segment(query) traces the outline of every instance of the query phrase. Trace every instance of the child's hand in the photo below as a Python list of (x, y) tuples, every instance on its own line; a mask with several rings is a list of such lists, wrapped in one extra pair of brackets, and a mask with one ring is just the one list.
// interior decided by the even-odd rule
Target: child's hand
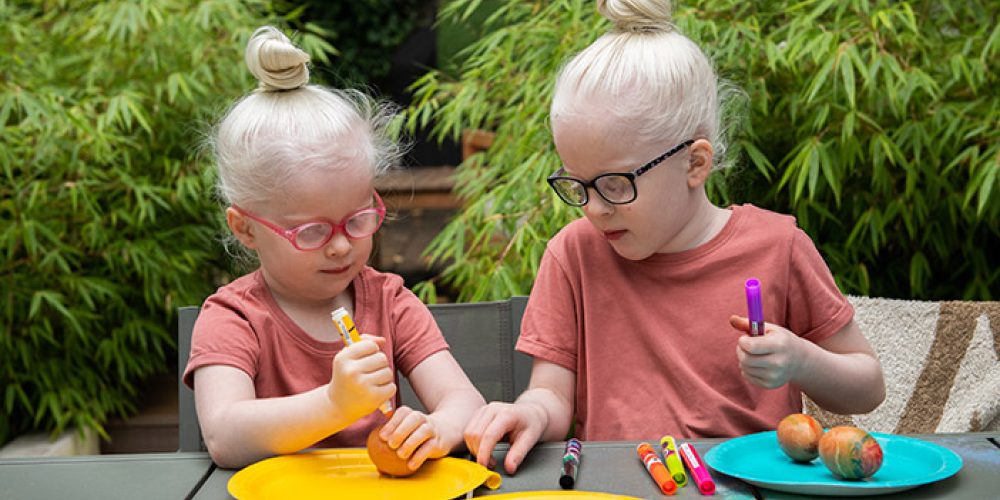
[[(764, 336), (743, 335), (738, 340), (737, 354), (743, 376), (752, 383), (758, 386), (770, 389), (780, 387), (796, 377), (803, 361), (804, 352), (802, 339), (787, 329), (770, 323), (765, 323)], [(731, 325), (738, 330), (749, 334), (750, 327), (748, 318), (734, 315), (730, 317)]]
[(390, 448), (394, 449), (399, 457), (404, 459), (409, 458), (408, 465), (411, 470), (418, 469), (428, 458), (439, 458), (444, 456), (451, 450), (442, 443), (440, 430), (434, 418), (405, 406), (401, 406), (395, 410), (392, 417), (382, 428), (379, 434), (380, 438), (387, 442)]
[(529, 451), (539, 440), (546, 426), (545, 419), (531, 404), (492, 402), (479, 410), (467, 424), (464, 434), (468, 450), (476, 457), (479, 464), (492, 469), (495, 465), (492, 453), (496, 444), (507, 435), (511, 444), (504, 461), (506, 471), (511, 475), (515, 472)]
[(348, 422), (352, 422), (370, 413), (395, 394), (396, 388), (392, 371), (390, 370), (387, 358), (380, 350), (380, 346), (385, 343), (385, 339), (369, 335), (362, 335), (361, 340), (344, 348), (334, 357), (332, 375), (328, 390), (328, 395), (334, 407)]

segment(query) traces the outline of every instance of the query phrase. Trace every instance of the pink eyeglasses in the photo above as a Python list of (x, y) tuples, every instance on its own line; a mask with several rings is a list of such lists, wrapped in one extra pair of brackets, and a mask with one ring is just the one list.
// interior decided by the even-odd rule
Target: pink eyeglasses
[(342, 231), (351, 239), (360, 239), (373, 235), (380, 227), (384, 219), (386, 210), (383, 202), (378, 193), (374, 191), (375, 207), (362, 209), (348, 215), (339, 222), (335, 222), (328, 219), (321, 219), (305, 223), (289, 229), (284, 228), (244, 209), (233, 203), (232, 208), (242, 215), (260, 223), (287, 240), (297, 249), (301, 251), (309, 251), (321, 248), (327, 244), (338, 231)]

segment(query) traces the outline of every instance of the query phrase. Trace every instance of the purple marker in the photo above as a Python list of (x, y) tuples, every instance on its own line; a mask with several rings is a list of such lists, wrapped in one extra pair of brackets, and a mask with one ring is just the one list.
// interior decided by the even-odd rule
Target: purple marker
[(751, 278), (746, 281), (745, 286), (750, 327), (750, 336), (760, 336), (764, 334), (764, 319), (761, 295), (761, 285), (759, 279)]

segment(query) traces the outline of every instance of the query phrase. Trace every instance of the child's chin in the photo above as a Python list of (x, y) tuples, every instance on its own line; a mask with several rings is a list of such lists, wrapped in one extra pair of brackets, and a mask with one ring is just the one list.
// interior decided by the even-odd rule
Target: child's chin
[(620, 240), (619, 240), (609, 242), (616, 253), (621, 257), (628, 260), (637, 261), (643, 260), (651, 256), (653, 252), (646, 250), (637, 248), (632, 245), (625, 244)]

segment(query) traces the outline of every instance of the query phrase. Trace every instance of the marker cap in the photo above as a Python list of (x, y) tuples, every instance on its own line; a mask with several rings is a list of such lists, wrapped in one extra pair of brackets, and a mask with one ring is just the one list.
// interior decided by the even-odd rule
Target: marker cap
[(748, 312), (748, 318), (750, 321), (763, 322), (764, 318), (761, 295), (761, 285), (759, 280), (755, 278), (747, 279), (745, 284)]

